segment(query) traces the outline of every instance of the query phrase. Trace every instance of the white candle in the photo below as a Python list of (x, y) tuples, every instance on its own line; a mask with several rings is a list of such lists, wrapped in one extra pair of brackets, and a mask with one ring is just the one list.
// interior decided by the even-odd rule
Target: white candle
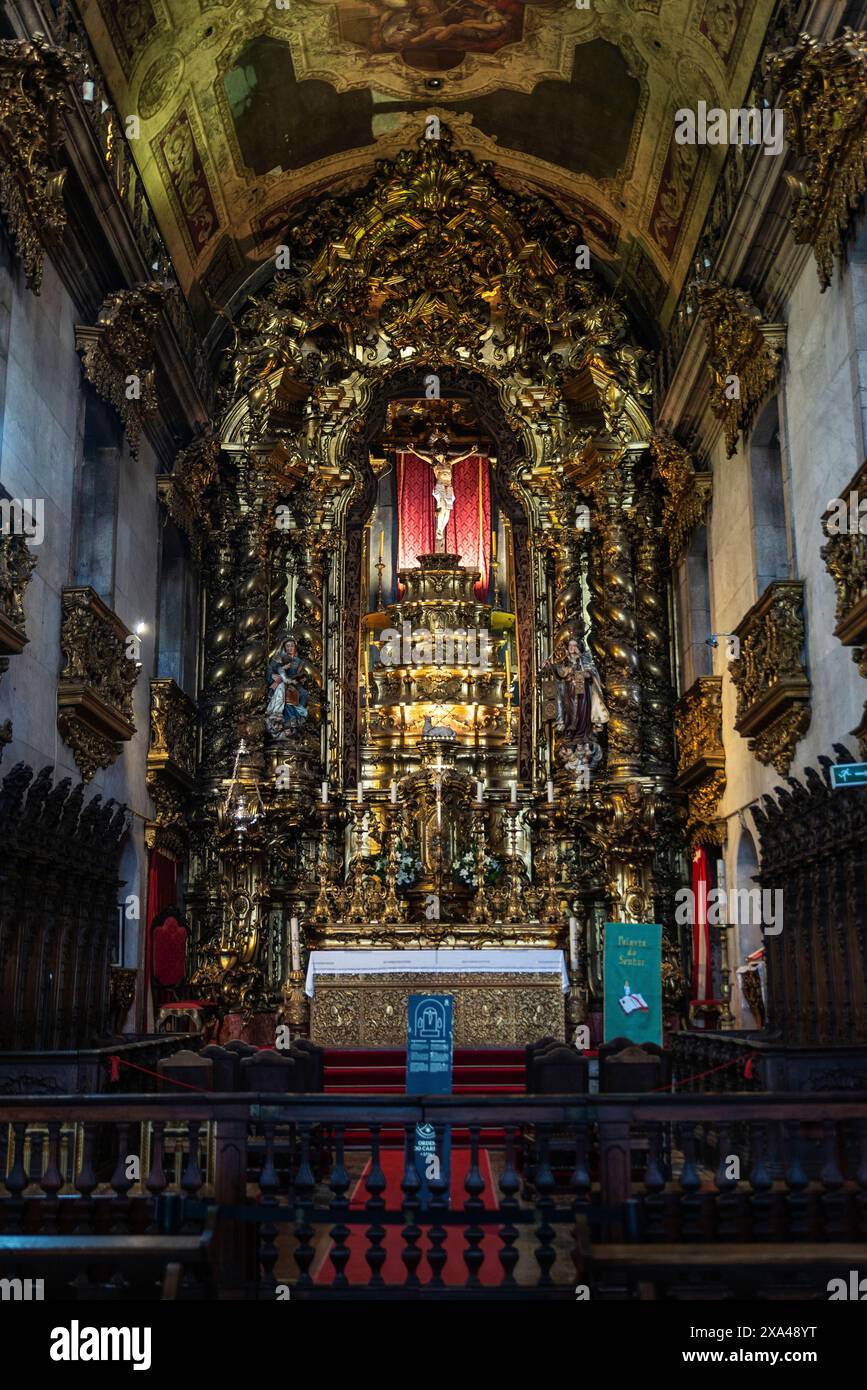
[(476, 799), (478, 803), (482, 803), (484, 798), (484, 784), (483, 780), (479, 779), (476, 782)]
[(321, 801), (324, 806), (329, 803), (329, 782), (326, 780), (321, 783)]
[(290, 959), (291, 969), (293, 972), (301, 970), (299, 926), (299, 921), (297, 917), (292, 917), (290, 921)]
[(359, 805), (363, 804), (363, 783), (359, 780), (357, 787), (357, 798), (356, 796), (357, 804)]
[(510, 801), (512, 805), (517, 805), (517, 785), (516, 781), (510, 781), (509, 785), (510, 791)]
[(569, 920), (569, 939), (570, 967), (573, 972), (577, 971), (578, 953), (577, 919), (572, 915)]
[(390, 800), (392, 804), (397, 804), (398, 797), (397, 794), (397, 784), (395, 780), (392, 780), (390, 784)]
[(549, 804), (553, 804), (554, 800), (554, 784), (552, 780), (547, 780), (547, 799)]

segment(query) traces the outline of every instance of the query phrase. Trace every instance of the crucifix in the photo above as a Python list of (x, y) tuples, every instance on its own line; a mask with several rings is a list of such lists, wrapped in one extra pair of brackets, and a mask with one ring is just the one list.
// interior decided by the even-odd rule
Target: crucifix
[(427, 438), (428, 452), (417, 449), (416, 454), (430, 465), (434, 474), (435, 484), (433, 490), (436, 512), (435, 553), (441, 554), (446, 552), (445, 534), (455, 503), (453, 481), (453, 467), (478, 453), (478, 449), (474, 448), (459, 456), (450, 456), (448, 435), (436, 428)]

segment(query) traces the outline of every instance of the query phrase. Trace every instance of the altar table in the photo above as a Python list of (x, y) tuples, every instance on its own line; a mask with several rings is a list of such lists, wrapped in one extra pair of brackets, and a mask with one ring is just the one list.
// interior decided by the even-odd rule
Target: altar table
[(311, 1000), (311, 1039), (322, 1045), (404, 1046), (406, 1042), (407, 1000), (412, 993), (450, 994), (455, 998), (454, 1037), (456, 1046), (522, 1046), (543, 1036), (564, 1037), (564, 996), (570, 985), (562, 950), (526, 948), (479, 949), (311, 951), (305, 989)]

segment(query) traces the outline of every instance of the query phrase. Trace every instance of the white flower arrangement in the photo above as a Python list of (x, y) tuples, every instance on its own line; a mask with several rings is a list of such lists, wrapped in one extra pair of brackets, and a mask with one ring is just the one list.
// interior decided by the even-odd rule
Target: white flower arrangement
[[(398, 890), (412, 888), (421, 876), (422, 868), (421, 861), (415, 852), (399, 845), (397, 851), (397, 868), (395, 876), (395, 886)], [(388, 872), (388, 856), (384, 851), (376, 860), (374, 869), (375, 875), (385, 882)]]
[[(454, 876), (460, 883), (474, 891), (479, 888), (475, 848), (470, 848), (453, 861), (452, 867)], [(499, 860), (486, 853), (484, 860), (484, 877), (486, 886), (492, 884), (499, 876), (501, 865)]]

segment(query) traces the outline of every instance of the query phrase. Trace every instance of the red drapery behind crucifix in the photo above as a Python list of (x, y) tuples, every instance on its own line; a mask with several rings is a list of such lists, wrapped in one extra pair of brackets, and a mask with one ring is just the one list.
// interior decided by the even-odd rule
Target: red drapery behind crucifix
[[(475, 587), (476, 595), (484, 600), (488, 590), (491, 519), (490, 483), (488, 459), (480, 455), (474, 455), (455, 463), (452, 473), (455, 502), (447, 526), (445, 538), (447, 553), (460, 555), (462, 567), (479, 570), (481, 578)], [(398, 524), (398, 570), (418, 565), (418, 555), (435, 553), (436, 513), (433, 495), (434, 475), (429, 463), (411, 452), (399, 451), (397, 457)]]

